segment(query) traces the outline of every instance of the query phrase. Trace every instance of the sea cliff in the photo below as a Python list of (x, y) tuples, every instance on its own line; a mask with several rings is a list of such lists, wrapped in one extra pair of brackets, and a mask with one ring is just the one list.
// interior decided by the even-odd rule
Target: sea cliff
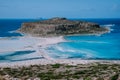
[(64, 35), (79, 34), (100, 34), (105, 33), (109, 31), (109, 29), (105, 27), (101, 27), (99, 24), (90, 22), (81, 21), (69, 20), (65, 18), (61, 18), (57, 17), (58, 18), (54, 18), (46, 20), (34, 22), (26, 22), (22, 24), (20, 29), (18, 31), (22, 33), (29, 34), (35, 36), (59, 36)]

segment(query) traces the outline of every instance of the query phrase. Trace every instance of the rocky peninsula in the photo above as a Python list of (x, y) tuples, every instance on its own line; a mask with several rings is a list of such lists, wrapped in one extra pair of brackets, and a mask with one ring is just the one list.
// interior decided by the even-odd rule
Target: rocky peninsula
[(22, 24), (20, 29), (18, 31), (22, 33), (29, 34), (35, 36), (59, 36), (67, 35), (78, 34), (101, 34), (105, 33), (109, 31), (109, 29), (105, 27), (101, 27), (99, 24), (90, 22), (83, 21), (69, 20), (65, 18), (61, 18), (57, 17), (58, 18), (53, 18), (46, 20), (39, 21), (35, 22), (26, 22)]

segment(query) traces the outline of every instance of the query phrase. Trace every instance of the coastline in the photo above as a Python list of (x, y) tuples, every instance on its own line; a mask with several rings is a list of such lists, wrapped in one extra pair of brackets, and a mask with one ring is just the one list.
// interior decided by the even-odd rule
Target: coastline
[(79, 36), (77, 35), (82, 36), (92, 36), (90, 35), (100, 36), (104, 34), (110, 33), (112, 30), (110, 27), (105, 27), (106, 29), (106, 31), (99, 32), (95, 33), (88, 33), (84, 34), (86, 33), (80, 34), (73, 34), (69, 35), (71, 34), (67, 35), (63, 35), (66, 36)]
[(25, 40), (33, 39), (34, 43), (35, 41), (34, 46), (32, 43), (31, 47), (30, 45), (26, 45), (30, 47), (24, 47), (23, 46), (24, 50), (36, 50), (36, 56), (39, 55), (44, 58), (40, 59), (32, 60), (23, 61), (9, 62), (2, 62), (0, 63), (0, 67), (20, 67), (25, 66), (36, 65), (40, 65), (55, 64), (66, 64), (71, 65), (84, 64), (97, 63), (101, 63), (105, 64), (103, 63), (107, 64), (105, 63), (110, 64), (120, 64), (120, 61), (118, 60), (92, 60), (76, 59), (56, 59), (52, 58), (48, 55), (47, 55), (45, 50), (43, 49), (49, 45), (54, 44), (56, 44), (61, 42), (65, 42), (66, 41), (63, 36), (55, 37), (50, 37), (44, 38), (38, 37), (26, 36), (24, 36), (19, 38), (23, 38), (21, 39), (23, 40), (27, 39)]
[(120, 64), (120, 61), (118, 60), (89, 60), (75, 59), (51, 59), (53, 60), (49, 59), (40, 59), (36, 60), (30, 60), (24, 61), (12, 62), (0, 63), (0, 67), (4, 67), (2, 68), (7, 67), (15, 68), (20, 67), (28, 67), (32, 65), (41, 65), (56, 64), (60, 64), (75, 65), (90, 64), (98, 63), (103, 64)]
[[(96, 62), (101, 63), (105, 63), (116, 64), (120, 64), (120, 61), (118, 60), (93, 60), (95, 59), (91, 60), (77, 59), (56, 59), (52, 58), (46, 53), (45, 48), (50, 45), (55, 44), (62, 42), (66, 42), (66, 39), (65, 41), (64, 36), (75, 36), (79, 35), (84, 36), (91, 36), (89, 35), (101, 36), (101, 35), (106, 33), (110, 33), (111, 31), (110, 27), (106, 27), (107, 31), (99, 32), (100, 33), (84, 34), (74, 34), (70, 35), (58, 36), (47, 37), (31, 36), (30, 34), (26, 34), (16, 31), (15, 32), (19, 33), (24, 36), (19, 37), (17, 37), (21, 39), (21, 42), (25, 41), (23, 40), (28, 40), (29, 44), (30, 43), (33, 42), (32, 45), (27, 44), (26, 46), (22, 47), (22, 49), (18, 49), (18, 51), (23, 50), (36, 50), (36, 56), (39, 55), (44, 58), (40, 59), (32, 60), (23, 61), (11, 62), (6, 62), (0, 63), (0, 67), (20, 67), (25, 66), (36, 65), (40, 65), (55, 64), (65, 64), (72, 65), (83, 64), (98, 63)], [(9, 38), (10, 37), (6, 38), (9, 39)], [(29, 41), (30, 38), (31, 41)], [(1, 49), (0, 51), (1, 53)]]

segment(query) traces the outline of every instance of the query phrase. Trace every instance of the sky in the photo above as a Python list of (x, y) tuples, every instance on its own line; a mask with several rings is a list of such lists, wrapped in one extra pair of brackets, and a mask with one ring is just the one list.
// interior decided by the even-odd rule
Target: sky
[(45, 18), (58, 17), (75, 18), (120, 18), (120, 0), (0, 0), (0, 18)]

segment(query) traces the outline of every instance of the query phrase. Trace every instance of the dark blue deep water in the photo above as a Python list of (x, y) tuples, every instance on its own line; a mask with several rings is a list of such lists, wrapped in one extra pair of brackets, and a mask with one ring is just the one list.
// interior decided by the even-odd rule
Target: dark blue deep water
[(0, 19), (0, 37), (8, 37), (17, 36), (21, 36), (21, 34), (12, 32), (16, 30), (19, 28), (20, 28), (21, 24), (21, 23), (26, 22), (36, 21), (38, 20), (28, 19)]
[[(67, 40), (67, 42), (63, 42), (58, 44), (52, 45), (46, 48), (46, 51), (50, 52), (47, 54), (54, 58), (72, 58), (89, 59), (107, 59), (114, 60), (112, 59), (119, 60), (120, 60), (120, 19), (72, 19), (75, 20), (82, 20), (92, 22), (98, 23), (98, 24), (110, 27), (112, 32), (104, 34), (100, 36), (94, 36), (96, 35), (88, 36), (83, 36), (79, 35), (73, 36), (67, 36), (63, 37)], [(22, 36), (21, 34), (13, 32), (16, 30), (21, 27), (21, 23), (26, 22), (36, 21), (37, 20), (27, 19), (0, 19), (0, 39), (2, 39), (4, 37), (21, 36)], [(15, 51), (12, 56), (12, 54), (9, 56), (10, 55), (5, 56), (1, 55), (0, 56), (0, 60), (8, 60), (5, 58), (9, 58), (7, 56), (8, 56), (12, 58), (14, 56), (16, 56), (16, 54)], [(18, 55), (17, 56), (21, 55), (23, 52), (23, 55), (27, 54), (31, 54), (33, 52), (31, 51), (24, 51), (22, 52), (17, 52)], [(36, 58), (31, 58), (34, 59), (38, 59)]]

